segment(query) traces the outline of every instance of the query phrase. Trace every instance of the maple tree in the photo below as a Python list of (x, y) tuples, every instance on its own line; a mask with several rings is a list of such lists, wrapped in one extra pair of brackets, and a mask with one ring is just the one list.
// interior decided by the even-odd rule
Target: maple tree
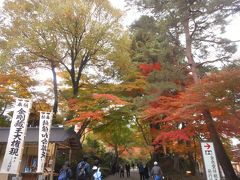
[[(85, 139), (86, 135), (90, 135), (93, 134), (95, 138), (101, 141), (109, 148), (113, 149), (115, 156), (114, 155), (113, 169), (118, 163), (120, 156), (126, 149), (134, 144), (133, 134), (135, 133), (132, 127), (130, 127), (132, 123), (133, 115), (131, 111), (131, 103), (125, 101), (122, 97), (124, 97), (129, 100), (128, 96), (138, 93), (134, 90), (140, 89), (138, 90), (139, 92), (141, 88), (138, 86), (133, 86), (136, 84), (131, 84), (128, 82), (123, 82), (119, 84), (103, 84), (103, 83), (96, 86), (93, 84), (85, 84), (85, 86), (80, 88), (81, 96), (73, 98), (68, 98), (69, 116), (67, 121), (64, 126), (69, 126), (76, 125), (78, 130), (78, 134), (83, 143)], [(138, 79), (135, 83), (138, 84)]]
[(4, 72), (0, 72), (0, 89), (1, 95), (0, 93), (1, 105), (1, 114), (3, 114), (4, 113), (6, 109), (10, 107), (12, 102), (13, 102), (15, 97), (20, 97), (27, 98), (31, 96), (31, 92), (29, 88), (37, 84), (36, 81), (32, 80), (29, 76), (22, 74), (18, 74), (19, 72), (12, 70), (11, 71), (3, 73)]
[(135, 144), (134, 139), (134, 131), (131, 127), (132, 116), (127, 106), (116, 108), (111, 109), (108, 113), (104, 118), (102, 122), (105, 125), (100, 128), (95, 129), (94, 133), (104, 142), (107, 146), (108, 147), (112, 149), (115, 155), (112, 164), (113, 171), (119, 163), (119, 157), (129, 148)]
[[(33, 88), (37, 86), (38, 82), (27, 75), (23, 72), (17, 70), (13, 68), (9, 68), (8, 70), (4, 72), (0, 72), (0, 118), (1, 124), (0, 126), (9, 126), (12, 113), (11, 109), (12, 109), (16, 99), (14, 98), (19, 97), (24, 98), (28, 98), (32, 99), (33, 95), (34, 96), (40, 95), (36, 92), (33, 92)], [(37, 108), (35, 113), (38, 114), (39, 110), (43, 110), (41, 108)], [(35, 99), (35, 103), (41, 103), (36, 99)], [(31, 112), (30, 116), (31, 118), (31, 114), (35, 114)], [(34, 125), (32, 124), (31, 123), (31, 119), (29, 124)], [(36, 119), (33, 120), (36, 121)]]
[(240, 123), (239, 120), (239, 103), (238, 99), (239, 91), (239, 85), (236, 84), (240, 77), (240, 69), (231, 69), (229, 70), (223, 70), (217, 73), (213, 73), (203, 78), (200, 84), (186, 87), (186, 89), (175, 94), (162, 95), (150, 102), (148, 107), (145, 111), (144, 119), (152, 124), (156, 124), (159, 125), (159, 129), (153, 128), (151, 132), (154, 138), (153, 144), (156, 146), (162, 145), (166, 146), (175, 152), (184, 153), (194, 150), (193, 147), (195, 139), (209, 139), (211, 135), (208, 130), (208, 123), (202, 112), (207, 107), (211, 113), (214, 119), (218, 134), (223, 140), (229, 138), (236, 137), (239, 132)]
[(95, 92), (99, 91), (95, 89), (89, 90), (90, 89), (86, 89), (82, 91), (82, 95), (78, 98), (69, 98), (68, 101), (69, 112), (69, 116), (68, 120), (65, 125), (67, 126), (76, 125), (80, 128), (79, 129), (78, 133), (80, 137), (83, 136), (87, 128), (91, 131), (94, 128), (103, 122), (104, 117), (108, 114), (110, 110), (118, 107), (119, 106), (124, 106), (126, 102), (115, 96), (111, 94), (100, 94)]

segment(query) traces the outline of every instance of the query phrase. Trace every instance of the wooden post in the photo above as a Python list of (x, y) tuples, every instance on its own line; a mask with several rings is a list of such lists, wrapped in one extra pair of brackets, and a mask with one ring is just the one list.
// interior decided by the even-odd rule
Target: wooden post
[(69, 153), (69, 163), (71, 163), (72, 159), (72, 150), (70, 146)]
[[(3, 160), (4, 156), (4, 149), (6, 149), (6, 146), (4, 145), (0, 145), (1, 148), (0, 153), (0, 159)], [(4, 173), (1, 173), (0, 171), (0, 179), (3, 180), (8, 180), (8, 174)]]
[(54, 142), (54, 146), (53, 157), (53, 161), (52, 168), (50, 176), (50, 180), (53, 180), (53, 175), (55, 167), (56, 157), (57, 148), (57, 144), (55, 143)]

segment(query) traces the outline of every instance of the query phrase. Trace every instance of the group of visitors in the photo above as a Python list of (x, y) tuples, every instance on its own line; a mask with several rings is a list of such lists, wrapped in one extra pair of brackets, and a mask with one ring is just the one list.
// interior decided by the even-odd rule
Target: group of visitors
[[(98, 160), (96, 160), (92, 168), (91, 167), (89, 163), (87, 162), (88, 160), (88, 156), (84, 156), (82, 161), (78, 163), (76, 170), (76, 179), (79, 180), (102, 180), (102, 175), (100, 169)], [(59, 173), (58, 180), (70, 180), (72, 176), (72, 171), (68, 162), (65, 162)]]
[(125, 165), (120, 165), (119, 168), (119, 172), (120, 178), (124, 178), (124, 171), (125, 173), (124, 169), (125, 167), (127, 177), (130, 177), (130, 169), (131, 167), (129, 163), (128, 163), (124, 166)]
[(155, 161), (154, 164), (153, 168), (152, 168), (150, 172), (149, 169), (149, 168), (147, 164), (146, 163), (144, 167), (144, 165), (140, 163), (139, 165), (138, 163), (138, 167), (140, 178), (140, 180), (149, 180), (151, 176), (154, 180), (162, 180), (163, 178), (163, 174), (161, 169), (159, 165), (158, 166), (158, 162)]
[[(95, 161), (93, 166), (92, 169), (90, 165), (88, 162), (88, 156), (84, 156), (82, 161), (78, 163), (76, 170), (76, 179), (79, 180), (102, 180), (102, 175), (99, 167), (99, 163), (98, 160)], [(161, 169), (157, 162), (155, 161), (151, 171), (147, 164), (143, 165), (144, 164), (140, 163), (137, 165), (139, 172), (140, 176), (140, 180), (149, 180), (151, 176), (154, 180), (162, 180), (163, 178), (163, 174)], [(72, 170), (71, 170), (69, 162), (65, 162), (59, 173), (58, 180), (69, 180), (72, 176)], [(120, 178), (124, 178), (124, 173), (126, 170), (126, 176), (130, 178), (130, 171), (131, 167), (129, 163), (125, 164), (126, 165), (121, 164), (118, 169), (119, 169), (118, 173), (119, 173)], [(131, 166), (134, 168), (134, 165)]]

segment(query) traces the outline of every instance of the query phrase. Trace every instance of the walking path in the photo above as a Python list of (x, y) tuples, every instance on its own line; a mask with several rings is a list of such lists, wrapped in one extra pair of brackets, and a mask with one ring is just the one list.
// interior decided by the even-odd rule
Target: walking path
[(131, 171), (130, 177), (126, 177), (126, 173), (123, 175), (125, 175), (124, 178), (120, 178), (119, 175), (114, 175), (116, 176), (111, 175), (113, 176), (109, 176), (105, 179), (108, 180), (125, 180), (123, 179), (128, 180), (139, 180), (140, 176), (139, 178), (139, 174), (137, 170), (133, 170), (135, 171)]

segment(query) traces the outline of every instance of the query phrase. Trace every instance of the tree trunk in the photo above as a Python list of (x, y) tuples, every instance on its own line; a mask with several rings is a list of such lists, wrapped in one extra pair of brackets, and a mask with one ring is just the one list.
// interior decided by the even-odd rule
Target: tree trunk
[(53, 112), (54, 116), (55, 116), (58, 110), (58, 88), (57, 81), (57, 77), (55, 69), (56, 67), (52, 61), (51, 66), (51, 67), (53, 78), (53, 87), (54, 97)]
[(76, 96), (78, 95), (79, 88), (78, 87), (78, 83), (75, 81), (73, 85), (72, 84), (73, 88), (73, 95)]
[(189, 66), (190, 66), (192, 73), (193, 78), (195, 83), (198, 83), (199, 81), (197, 66), (193, 58), (192, 51), (192, 42), (190, 34), (189, 25), (188, 13), (185, 14), (187, 14), (186, 16), (183, 24), (184, 28), (185, 39), (186, 43), (185, 54), (187, 58)]
[(117, 144), (114, 148), (115, 152), (115, 160), (114, 161), (117, 166), (118, 164), (119, 155), (118, 151), (118, 147)]
[(179, 158), (179, 156), (180, 155), (176, 154), (174, 156), (174, 165), (173, 166), (174, 170), (177, 170), (175, 171), (180, 172)]
[(115, 144), (114, 149), (115, 155), (111, 169), (112, 173), (115, 174), (118, 170), (119, 165), (118, 161), (119, 159), (118, 146), (116, 145)]
[(78, 94), (78, 90), (79, 82), (76, 80), (75, 75), (75, 70), (72, 69), (71, 71), (70, 78), (71, 76), (72, 87), (72, 91), (74, 97), (75, 95), (75, 98)]
[(220, 138), (216, 129), (215, 124), (213, 120), (210, 112), (208, 111), (210, 110), (205, 110), (204, 109), (203, 114), (207, 121), (207, 123), (211, 138), (214, 144), (216, 155), (221, 166), (224, 172), (225, 176), (228, 180), (236, 180), (238, 179), (232, 166), (231, 161), (230, 161), (228, 156), (224, 148)]
[(76, 70), (75, 72), (75, 66), (74, 62), (77, 60), (73, 57), (72, 56), (72, 61), (70, 74), (72, 82), (73, 94), (73, 96), (77, 96), (79, 91), (79, 83), (81, 79), (82, 75), (82, 71), (83, 71), (86, 65), (90, 58), (89, 54), (86, 54), (83, 58), (80, 65), (77, 72)]
[(190, 168), (192, 175), (194, 175), (195, 177), (196, 171), (196, 163), (194, 159), (193, 153), (191, 152), (189, 152), (188, 155), (189, 160), (190, 164)]
[[(226, 179), (231, 180), (237, 180), (237, 177), (234, 171), (230, 160), (225, 151), (222, 143), (218, 134), (213, 120), (210, 112), (207, 108), (203, 113), (204, 116), (208, 125), (208, 129), (215, 148), (217, 158), (224, 172)], [(188, 62), (191, 68), (192, 74), (195, 84), (198, 84), (200, 80), (198, 76), (198, 74), (197, 67), (192, 55), (192, 42), (189, 27), (189, 12), (190, 11), (186, 10), (185, 18), (183, 24), (185, 37), (186, 43), (185, 55), (186, 55)]]

